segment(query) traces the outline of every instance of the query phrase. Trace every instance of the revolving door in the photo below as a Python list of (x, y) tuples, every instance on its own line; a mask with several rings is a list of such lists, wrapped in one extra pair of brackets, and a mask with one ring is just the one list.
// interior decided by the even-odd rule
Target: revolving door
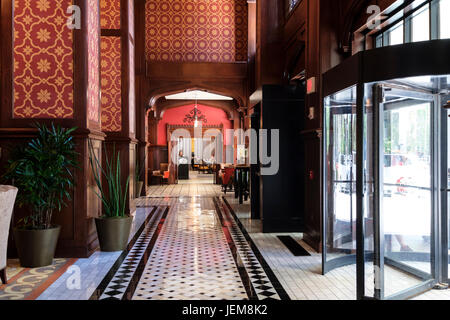
[[(447, 178), (447, 146), (440, 141), (447, 137), (446, 123), (447, 117), (442, 108), (446, 101), (450, 87), (449, 64), (438, 67), (430, 65), (440, 60), (430, 61), (429, 69), (414, 70), (414, 65), (402, 63), (400, 58), (409, 50), (418, 48), (418, 44), (402, 46), (383, 48), (365, 52), (353, 57), (354, 60), (337, 67), (324, 75), (323, 152), (323, 240), (322, 244), (323, 274), (335, 269), (344, 274), (352, 276), (356, 284), (356, 298), (361, 299), (404, 299), (425, 291), (449, 278), (443, 271), (448, 262), (447, 235), (440, 226), (448, 224), (445, 202), (441, 202), (442, 181)], [(372, 70), (363, 66), (367, 63), (383, 60), (386, 70)], [(433, 52), (419, 48), (418, 55), (423, 55), (432, 60)], [(347, 74), (351, 76), (339, 82), (344, 88), (334, 84), (339, 77)]]

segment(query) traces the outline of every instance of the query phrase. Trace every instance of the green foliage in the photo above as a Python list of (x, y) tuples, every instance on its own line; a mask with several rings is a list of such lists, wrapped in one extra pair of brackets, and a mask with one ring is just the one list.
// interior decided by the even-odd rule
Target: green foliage
[[(105, 168), (102, 167), (100, 162), (95, 153), (91, 141), (89, 141), (89, 147), (90, 161), (95, 181), (99, 191), (95, 193), (103, 203), (104, 217), (108, 218), (121, 217), (125, 217), (126, 201), (128, 193), (130, 177), (127, 178), (125, 188), (122, 187), (120, 152), (115, 153), (115, 145), (113, 149), (114, 158), (109, 159), (109, 157), (105, 146), (104, 144), (105, 162)], [(103, 186), (102, 177), (108, 186)]]
[(136, 159), (135, 164), (135, 178), (136, 186), (140, 180), (142, 175), (145, 168), (145, 163), (147, 160), (147, 154), (146, 154), (142, 162), (139, 162), (138, 156)]
[(61, 211), (62, 207), (66, 205), (65, 200), (72, 200), (69, 191), (74, 185), (72, 169), (78, 167), (75, 145), (72, 135), (76, 128), (67, 129), (52, 125), (48, 127), (44, 124), (34, 124), (38, 130), (37, 137), (25, 144), (17, 146), (13, 149), (3, 178), (13, 183), (19, 190), (16, 201), (21, 206), (28, 206), (32, 213), (20, 221), (21, 227), (33, 229), (46, 229), (51, 228), (52, 215), (54, 210)]

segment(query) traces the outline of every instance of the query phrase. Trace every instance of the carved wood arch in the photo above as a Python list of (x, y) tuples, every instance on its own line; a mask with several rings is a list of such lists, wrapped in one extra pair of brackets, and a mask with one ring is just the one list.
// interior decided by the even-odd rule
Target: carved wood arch
[(210, 93), (226, 96), (233, 98), (236, 108), (242, 107), (244, 104), (244, 100), (242, 96), (237, 92), (231, 89), (226, 88), (222, 87), (210, 86), (204, 84), (200, 85), (190, 86), (175, 84), (170, 84), (165, 87), (160, 88), (156, 88), (149, 93), (148, 97), (149, 105), (152, 109), (156, 110), (158, 103), (166, 101), (165, 100), (164, 96), (180, 93), (187, 91), (191, 91), (195, 90), (206, 91)]
[(157, 118), (162, 118), (165, 111), (169, 109), (180, 107), (193, 104), (196, 102), (200, 105), (216, 108), (223, 110), (226, 114), (229, 120), (234, 120), (234, 110), (236, 110), (236, 101), (220, 101), (214, 100), (215, 101), (204, 100), (197, 100), (199, 101), (191, 100), (167, 100), (164, 98), (160, 98), (157, 102), (154, 108)]

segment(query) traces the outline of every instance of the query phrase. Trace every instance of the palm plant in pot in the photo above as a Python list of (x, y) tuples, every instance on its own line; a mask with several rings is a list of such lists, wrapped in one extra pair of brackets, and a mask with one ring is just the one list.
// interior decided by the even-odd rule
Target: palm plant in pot
[(135, 170), (135, 198), (139, 198), (141, 195), (142, 190), (144, 183), (145, 182), (141, 180), (142, 175), (145, 168), (145, 162), (147, 158), (145, 155), (143, 162), (141, 164), (138, 159), (137, 161), (136, 159)]
[(107, 151), (105, 146), (103, 151), (105, 155), (105, 165), (103, 168), (95, 153), (91, 142), (89, 142), (90, 162), (93, 174), (98, 190), (96, 193), (103, 205), (103, 215), (95, 220), (100, 246), (100, 250), (109, 252), (125, 250), (127, 246), (132, 224), (132, 217), (126, 213), (126, 201), (128, 194), (130, 176), (126, 179), (124, 188), (121, 172), (120, 152), (115, 153), (115, 146), (113, 149), (113, 157), (109, 158)]
[(13, 232), (20, 262), (23, 267), (39, 267), (51, 265), (53, 260), (61, 227), (52, 223), (52, 216), (55, 211), (61, 211), (67, 200), (71, 200), (70, 191), (74, 185), (72, 170), (78, 166), (75, 145), (71, 134), (76, 128), (67, 129), (52, 125), (48, 127), (44, 124), (36, 124), (37, 132), (37, 137), (25, 144), (17, 146), (12, 151), (9, 159), (4, 177), (19, 189), (17, 200), (19, 207), (26, 207), (31, 213), (19, 221)]

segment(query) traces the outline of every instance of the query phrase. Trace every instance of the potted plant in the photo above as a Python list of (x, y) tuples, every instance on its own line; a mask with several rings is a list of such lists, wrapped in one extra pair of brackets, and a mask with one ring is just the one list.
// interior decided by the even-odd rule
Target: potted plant
[(76, 128), (67, 129), (52, 125), (48, 127), (44, 124), (36, 124), (37, 131), (37, 137), (26, 144), (18, 146), (12, 150), (11, 158), (8, 162), (7, 169), (4, 177), (12, 182), (19, 190), (17, 198), (17, 202), (20, 207), (25, 207), (30, 210), (30, 214), (19, 221), (13, 232), (20, 262), (23, 267), (39, 267), (51, 265), (53, 260), (60, 231), (60, 226), (52, 224), (52, 216), (55, 211), (61, 212), (62, 207), (66, 205), (66, 200), (72, 200), (69, 190), (73, 188), (73, 176), (71, 170), (77, 166), (75, 144), (71, 135)]
[(145, 182), (140, 180), (145, 166), (146, 157), (145, 156), (144, 161), (141, 165), (138, 160), (136, 160), (135, 173), (135, 198), (139, 198), (141, 195), (142, 190), (144, 183)]
[[(103, 205), (103, 215), (95, 219), (96, 227), (101, 250), (108, 252), (125, 250), (127, 246), (132, 224), (132, 217), (126, 213), (126, 200), (128, 193), (130, 177), (128, 177), (123, 188), (122, 184), (120, 155), (119, 151), (116, 156), (110, 159), (104, 146), (105, 160), (105, 167), (103, 168), (93, 149), (92, 142), (89, 143), (90, 157), (90, 162), (94, 177), (98, 190), (96, 193)], [(112, 154), (116, 154), (114, 146)]]

